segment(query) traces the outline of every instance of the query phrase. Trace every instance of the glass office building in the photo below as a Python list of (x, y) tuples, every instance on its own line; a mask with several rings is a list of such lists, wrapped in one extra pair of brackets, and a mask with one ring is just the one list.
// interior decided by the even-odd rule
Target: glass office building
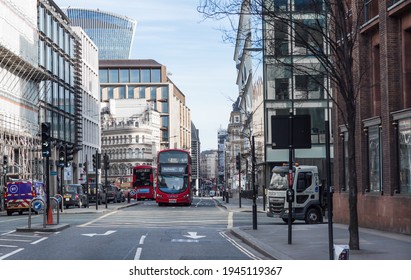
[(102, 60), (129, 59), (134, 36), (135, 29), (137, 24), (135, 20), (109, 12), (105, 12), (97, 10), (78, 8), (61, 8), (70, 20), (72, 26), (80, 26), (97, 46), (99, 50), (99, 59)]

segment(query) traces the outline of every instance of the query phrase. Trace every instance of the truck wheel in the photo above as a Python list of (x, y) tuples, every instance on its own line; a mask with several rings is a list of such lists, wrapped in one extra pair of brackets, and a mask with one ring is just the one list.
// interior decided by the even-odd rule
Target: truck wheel
[(307, 211), (305, 219), (306, 224), (314, 224), (319, 223), (321, 218), (320, 215), (319, 211), (315, 208), (311, 208)]

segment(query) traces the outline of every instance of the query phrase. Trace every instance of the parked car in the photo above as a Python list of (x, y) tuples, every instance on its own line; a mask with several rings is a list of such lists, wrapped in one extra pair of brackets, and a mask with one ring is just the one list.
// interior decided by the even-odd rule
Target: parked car
[(63, 186), (63, 199), (65, 207), (68, 208), (71, 206), (76, 206), (79, 208), (84, 207), (88, 207), (89, 203), (87, 195), (84, 193), (82, 185), (78, 184), (67, 184)]
[[(116, 187), (113, 185), (108, 185), (107, 187), (106, 185), (105, 191), (106, 199), (107, 197), (107, 203), (113, 202), (114, 204), (116, 201), (116, 195), (115, 191)], [(103, 200), (103, 204), (104, 202), (105, 204), (106, 200)]]
[[(96, 185), (95, 183), (91, 183), (88, 185), (88, 189), (86, 184), (82, 184), (83, 190), (87, 195), (89, 203), (95, 203), (96, 201)], [(97, 202), (99, 206), (103, 201), (105, 201), (105, 193), (104, 193), (102, 184), (98, 184), (97, 191)]]

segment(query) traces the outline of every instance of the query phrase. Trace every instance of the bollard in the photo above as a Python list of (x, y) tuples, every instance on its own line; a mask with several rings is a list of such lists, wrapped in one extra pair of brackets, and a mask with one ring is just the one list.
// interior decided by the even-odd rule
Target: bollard
[(131, 199), (130, 192), (128, 192), (128, 199), (127, 197), (128, 203), (130, 203)]

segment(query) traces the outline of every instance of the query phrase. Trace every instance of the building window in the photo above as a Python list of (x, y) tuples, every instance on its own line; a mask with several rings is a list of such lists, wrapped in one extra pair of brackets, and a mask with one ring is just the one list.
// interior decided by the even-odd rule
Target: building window
[(296, 87), (295, 98), (298, 99), (319, 99), (323, 97), (322, 90), (323, 92), (323, 77), (321, 76), (299, 75), (296, 75), (298, 76), (295, 76), (295, 89)]
[(141, 72), (141, 82), (144, 83), (149, 83), (150, 81), (150, 69), (142, 69)]
[(378, 15), (378, 0), (366, 0), (364, 4), (364, 17), (365, 21), (368, 21)]
[(132, 69), (130, 72), (130, 82), (133, 83), (139, 83), (140, 81), (140, 70), (138, 69)]
[(106, 69), (100, 69), (99, 72), (99, 78), (101, 83), (108, 83), (108, 70)]
[(399, 148), (399, 169), (400, 175), (399, 179), (400, 189), (400, 193), (405, 194), (411, 194), (411, 118), (406, 118), (408, 119), (403, 119), (398, 121), (398, 126)]
[(374, 126), (368, 127), (368, 150), (369, 156), (368, 154), (369, 176), (369, 192), (380, 192), (381, 190), (382, 175), (381, 172), (381, 156), (380, 133), (380, 129), (378, 125)]
[(319, 9), (319, 7), (321, 7), (323, 1), (321, 0), (309, 0), (311, 1), (303, 0), (294, 0), (294, 11), (298, 12), (309, 13), (318, 13)]
[(161, 82), (161, 73), (160, 69), (152, 69), (151, 72), (151, 82), (153, 83), (157, 83)]
[(118, 83), (119, 81), (119, 74), (118, 69), (110, 69), (109, 72), (109, 82), (112, 83)]
[(275, 79), (275, 99), (280, 100), (289, 99), (289, 79), (285, 78), (281, 78), (283, 79)]
[(139, 98), (144, 99), (146, 98), (146, 88), (144, 87), (140, 87), (139, 90)]
[(403, 31), (403, 46), (405, 46), (402, 51), (403, 61), (402, 60), (403, 67), (402, 65), (403, 71), (403, 99), (404, 101), (402, 102), (404, 107), (403, 108), (407, 108), (411, 107), (411, 98), (410, 94), (411, 88), (411, 56), (410, 52), (408, 48), (409, 44), (411, 44), (411, 28), (409, 28)]
[(121, 84), (122, 83), (129, 83), (129, 69), (120, 69), (119, 76)]
[(128, 99), (134, 99), (134, 93), (135, 87), (133, 86), (129, 86), (128, 89)]

